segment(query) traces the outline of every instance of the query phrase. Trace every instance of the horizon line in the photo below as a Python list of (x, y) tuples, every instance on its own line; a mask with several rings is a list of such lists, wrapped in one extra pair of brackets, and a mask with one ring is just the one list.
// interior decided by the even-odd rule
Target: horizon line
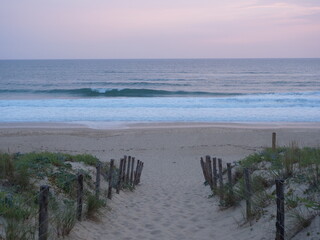
[(233, 60), (240, 59), (238, 60), (244, 59), (242, 60), (251, 59), (320, 59), (320, 57), (224, 57), (216, 58), (212, 57), (208, 58), (20, 58), (0, 59), (0, 61), (37, 61), (42, 60), (40, 61), (61, 60), (229, 60)]

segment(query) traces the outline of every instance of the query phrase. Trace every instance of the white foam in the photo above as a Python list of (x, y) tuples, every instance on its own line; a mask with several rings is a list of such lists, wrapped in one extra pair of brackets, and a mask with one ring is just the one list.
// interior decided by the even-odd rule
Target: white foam
[(316, 94), (303, 94), (299, 95), (289, 94), (262, 94), (256, 95), (216, 98), (195, 98), (189, 97), (169, 98), (165, 97), (141, 98), (106, 98), (84, 99), (53, 99), (31, 100), (0, 100), (0, 109), (1, 115), (0, 122), (88, 122), (92, 127), (94, 122), (108, 122), (112, 125), (118, 125), (124, 122), (216, 122), (318, 122), (320, 118), (320, 96)]

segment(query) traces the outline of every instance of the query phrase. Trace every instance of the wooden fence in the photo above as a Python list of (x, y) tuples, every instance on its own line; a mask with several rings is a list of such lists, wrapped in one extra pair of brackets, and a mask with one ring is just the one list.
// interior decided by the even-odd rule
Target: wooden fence
[[(130, 156), (124, 156), (120, 161), (118, 170), (116, 175), (114, 169), (115, 162), (112, 158), (111, 162), (110, 160), (109, 171), (106, 173), (108, 181), (107, 198), (112, 199), (113, 190), (115, 187), (117, 195), (118, 193), (125, 188), (129, 188), (133, 189), (139, 184), (141, 180), (141, 176), (144, 164), (143, 162), (139, 160), (135, 161), (135, 158)], [(47, 240), (49, 235), (48, 226), (49, 228), (49, 213), (48, 208), (49, 200), (50, 186), (46, 185), (42, 185), (40, 188), (39, 199), (39, 227), (38, 232), (39, 236), (39, 240)], [(77, 194), (76, 217), (78, 221), (82, 221), (83, 211), (84, 187), (84, 175), (80, 172), (77, 176)], [(96, 168), (95, 195), (97, 199), (101, 199), (100, 192), (101, 192), (100, 185), (100, 178), (103, 173), (101, 171), (101, 162), (98, 162)]]
[[(220, 204), (225, 204), (226, 201), (232, 201), (234, 199), (234, 185), (232, 181), (233, 178), (232, 173), (232, 169), (233, 167), (230, 162), (226, 164), (226, 171), (223, 171), (222, 164), (222, 160), (219, 158), (207, 156), (206, 155), (205, 160), (201, 157), (200, 162), (205, 182), (205, 183), (209, 185), (214, 195), (218, 196), (220, 199)], [(285, 235), (284, 228), (284, 190), (283, 186), (284, 180), (282, 179), (275, 180), (276, 186), (276, 198), (277, 208), (276, 231), (276, 240), (283, 240)], [(250, 173), (250, 169), (246, 168), (243, 168), (244, 188), (244, 196), (240, 196), (245, 200), (246, 206), (246, 220), (250, 222), (253, 216), (252, 209), (252, 194), (253, 196), (252, 183)], [(227, 183), (225, 186), (223, 174), (227, 174)], [(218, 171), (217, 168), (217, 160), (218, 162)], [(228, 204), (233, 204), (230, 202), (228, 202)]]
[[(200, 159), (200, 163), (204, 177), (205, 183), (209, 185), (213, 193), (220, 197), (220, 203), (224, 203), (229, 200), (228, 204), (233, 204), (231, 201), (235, 199), (233, 186), (234, 188), (232, 169), (234, 166), (230, 163), (226, 163), (226, 171), (223, 172), (222, 159), (214, 157), (207, 155), (205, 158), (201, 157)], [(277, 207), (276, 228), (276, 240), (284, 240), (285, 233), (285, 229), (284, 196), (284, 179), (275, 179), (276, 189), (276, 203)], [(243, 168), (244, 190), (244, 196), (240, 197), (245, 200), (246, 204), (246, 220), (249, 221), (251, 220), (253, 215), (252, 210), (252, 197), (253, 193), (251, 176), (249, 168)], [(272, 150), (275, 151), (276, 149), (276, 133), (272, 132)], [(227, 189), (224, 183), (223, 175), (227, 172)], [(218, 164), (218, 170), (217, 167), (217, 162)]]

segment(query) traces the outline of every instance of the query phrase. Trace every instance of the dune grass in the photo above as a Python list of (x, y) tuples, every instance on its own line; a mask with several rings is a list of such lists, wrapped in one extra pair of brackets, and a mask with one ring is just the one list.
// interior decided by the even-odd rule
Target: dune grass
[[(229, 188), (224, 187), (223, 192), (224, 200), (219, 202), (222, 209), (239, 205), (241, 204), (242, 200), (246, 199), (243, 174), (243, 169), (248, 168), (251, 173), (252, 197), (252, 217), (257, 220), (269, 210), (268, 208), (271, 204), (275, 204), (276, 195), (275, 192), (275, 179), (285, 179), (285, 201), (286, 211), (291, 222), (295, 222), (294, 227), (301, 229), (308, 226), (309, 220), (315, 216), (320, 214), (320, 169), (320, 148), (313, 148), (307, 147), (303, 148), (299, 148), (297, 144), (293, 142), (287, 147), (279, 147), (274, 150), (269, 147), (258, 153), (255, 153), (241, 160), (234, 163), (233, 180), (233, 191), (231, 196)], [(297, 214), (301, 208), (308, 212), (307, 216)]]
[[(38, 153), (33, 152), (24, 154), (18, 153), (14, 154), (0, 153), (0, 220), (5, 229), (0, 229), (0, 239), (34, 239), (37, 229), (38, 200), (39, 186), (45, 184), (50, 185), (50, 194), (49, 198), (50, 216), (52, 215), (51, 228), (54, 229), (52, 234), (58, 237), (64, 237), (71, 231), (76, 221), (75, 212), (76, 182), (78, 170), (84, 174), (84, 180), (87, 191), (85, 191), (85, 204), (88, 208), (88, 216), (93, 216), (96, 211), (106, 204), (92, 199), (94, 187), (94, 182), (89, 172), (86, 167), (79, 170), (72, 168), (72, 163), (76, 162), (90, 167), (96, 166), (99, 160), (95, 157), (87, 154), (80, 155), (73, 155), (61, 153), (52, 153), (48, 152)], [(108, 169), (107, 164), (103, 164), (104, 169)]]

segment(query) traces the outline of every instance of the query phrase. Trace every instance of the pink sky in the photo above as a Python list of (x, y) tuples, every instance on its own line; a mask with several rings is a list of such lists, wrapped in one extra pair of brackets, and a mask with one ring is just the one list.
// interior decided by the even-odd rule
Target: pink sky
[(159, 1), (145, 0), (32, 0), (25, 1), (12, 0), (1, 2), (0, 15), (0, 59), (103, 58), (236, 58), (267, 57), (320, 57), (320, 0), (287, 0), (283, 1), (267, 0), (258, 1), (250, 0), (230, 0), (226, 1), (208, 0), (163, 0)]

